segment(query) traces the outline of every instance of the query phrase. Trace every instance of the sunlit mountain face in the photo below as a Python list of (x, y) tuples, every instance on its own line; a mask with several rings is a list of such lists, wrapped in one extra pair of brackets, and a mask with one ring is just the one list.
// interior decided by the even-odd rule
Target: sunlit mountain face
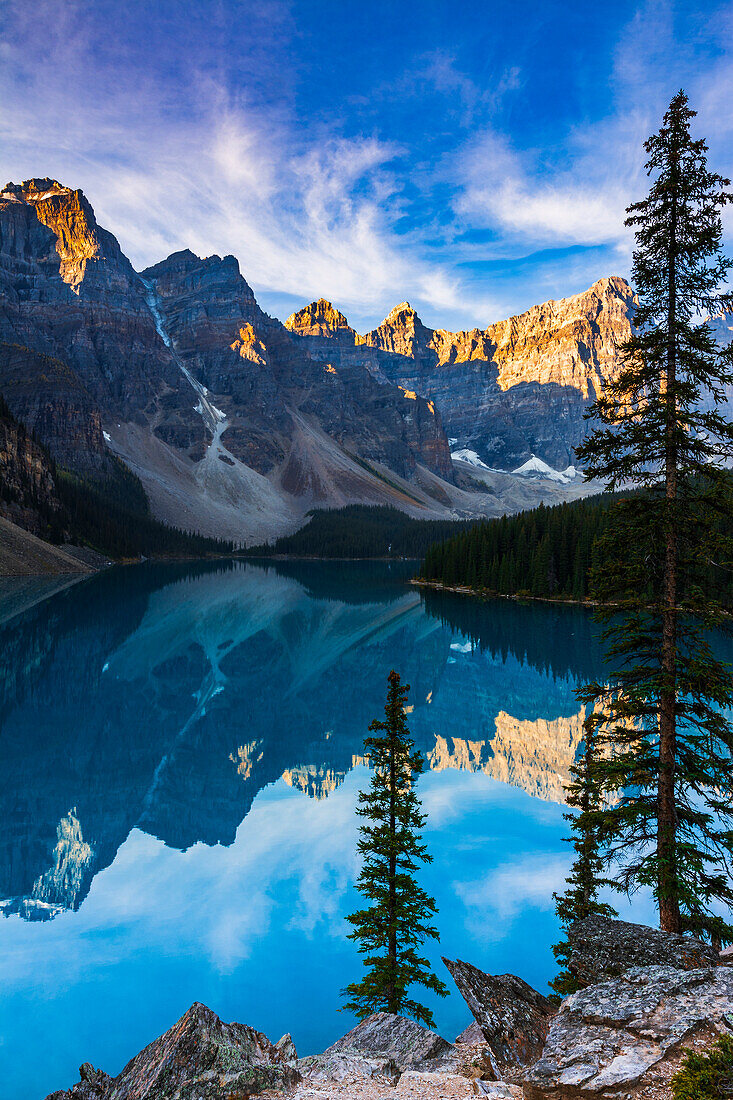
[[(0, 630), (2, 781), (0, 785), (0, 955), (4, 993), (0, 1015), (11, 1065), (28, 1065), (35, 1034), (53, 1035), (34, 1090), (42, 1096), (88, 1059), (116, 1073), (126, 1059), (196, 999), (273, 1034), (291, 1030), (302, 1053), (322, 1048), (350, 1025), (337, 1011), (343, 978), (361, 967), (343, 917), (355, 907), (357, 795), (369, 780), (363, 745), (369, 722), (382, 713), (388, 672), (395, 667), (410, 686), (408, 724), (427, 765), (418, 787), (428, 816), (426, 839), (435, 861), (424, 871), (424, 883), (438, 900), (441, 941), (432, 954), (456, 954), (496, 972), (515, 971), (542, 988), (553, 972), (553, 890), (561, 886), (568, 864), (563, 788), (582, 742), (582, 711), (574, 694), (579, 682), (602, 671), (601, 653), (590, 616), (578, 609), (501, 601), (483, 603), (421, 591), (408, 583), (414, 566), (379, 563), (281, 563), (265, 566), (229, 562), (198, 565), (150, 565), (116, 569), (33, 603), (33, 593), (20, 593)], [(439, 1025), (451, 1039), (467, 1022), (459, 999), (435, 1005)], [(76, 1026), (98, 1017), (104, 1027)]]

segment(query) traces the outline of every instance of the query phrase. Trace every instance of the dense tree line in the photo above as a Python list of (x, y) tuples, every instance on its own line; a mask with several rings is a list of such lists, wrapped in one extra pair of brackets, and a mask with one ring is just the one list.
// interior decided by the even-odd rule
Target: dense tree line
[(191, 556), (232, 553), (233, 543), (206, 537), (169, 526), (153, 518), (141, 482), (120, 462), (119, 476), (98, 481), (86, 480), (64, 470), (57, 471), (56, 486), (62, 506), (62, 518), (71, 542), (81, 542), (102, 553), (114, 558), (132, 558), (141, 556), (170, 555)]
[(535, 596), (585, 600), (588, 596), (588, 573), (596, 561), (595, 543), (607, 527), (609, 496), (601, 495), (585, 500), (548, 507), (542, 506), (519, 514), (481, 522), (460, 534), (429, 549), (420, 571), (420, 577), (450, 586), (464, 586), (501, 595), (523, 594)]
[[(419, 573), (421, 578), (450, 586), (464, 586), (490, 594), (520, 595), (581, 601), (589, 599), (591, 570), (602, 571), (609, 546), (608, 537), (612, 528), (612, 507), (621, 494), (604, 493), (587, 499), (548, 507), (543, 506), (515, 515), (477, 523), (455, 537), (429, 547)], [(728, 606), (733, 605), (733, 576), (711, 560), (703, 571), (705, 588)], [(721, 535), (733, 535), (730, 520), (723, 516), (717, 521)]]
[(340, 509), (330, 510), (312, 510), (308, 523), (300, 530), (291, 535), (280, 538), (271, 544), (249, 548), (247, 553), (256, 556), (288, 555), (304, 557), (333, 558), (421, 558), (432, 544), (466, 528), (469, 524), (459, 521), (415, 520), (392, 506), (351, 505)]

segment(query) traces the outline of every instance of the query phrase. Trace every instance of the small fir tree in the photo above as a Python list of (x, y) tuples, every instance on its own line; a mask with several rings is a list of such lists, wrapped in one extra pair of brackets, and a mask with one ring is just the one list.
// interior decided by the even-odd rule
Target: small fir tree
[(603, 876), (603, 859), (599, 844), (598, 829), (603, 800), (597, 776), (597, 755), (595, 731), (592, 723), (585, 726), (586, 739), (583, 754), (571, 770), (572, 782), (568, 785), (566, 799), (569, 806), (577, 812), (563, 815), (570, 824), (573, 836), (567, 839), (572, 842), (575, 852), (575, 859), (567, 879), (565, 892), (561, 895), (555, 894), (556, 910), (564, 936), (563, 940), (553, 946), (553, 953), (563, 969), (550, 985), (556, 995), (563, 998), (581, 987), (568, 968), (571, 949), (568, 939), (568, 933), (573, 924), (593, 915), (613, 917), (618, 915), (611, 906), (598, 900), (599, 889), (608, 882)]
[(430, 1010), (409, 996), (409, 988), (420, 985), (440, 996), (448, 995), (445, 985), (430, 971), (428, 960), (420, 956), (418, 948), (427, 938), (438, 939), (438, 933), (430, 922), (437, 912), (435, 901), (418, 885), (415, 876), (419, 864), (432, 861), (419, 833), (426, 819), (414, 788), (415, 781), (423, 769), (423, 759), (410, 738), (404, 711), (410, 686), (401, 684), (399, 674), (393, 670), (390, 674), (384, 721), (374, 720), (369, 728), (373, 734), (364, 743), (373, 771), (369, 792), (360, 793), (357, 814), (366, 819), (360, 830), (359, 852), (364, 858), (357, 888), (369, 905), (346, 918), (354, 926), (349, 938), (357, 942), (367, 970), (361, 980), (346, 987), (343, 994), (348, 998), (345, 1008), (362, 1019), (376, 1010), (411, 1016), (427, 1027), (434, 1026)]
[(682, 91), (672, 99), (659, 131), (646, 142), (648, 173), (655, 178), (646, 198), (630, 207), (626, 224), (637, 230), (632, 277), (639, 299), (633, 335), (621, 348), (621, 371), (587, 413), (599, 422), (577, 453), (587, 477), (603, 480), (609, 490), (633, 487), (638, 491), (617, 504), (592, 577), (594, 596), (604, 604), (611, 673), (608, 683), (588, 683), (579, 697), (593, 708), (588, 720), (600, 750), (596, 774), (605, 803), (597, 834), (609, 861), (617, 866), (619, 889), (653, 888), (663, 930), (731, 940), (733, 929), (715, 911), (733, 904), (729, 864), (733, 853), (732, 732), (724, 711), (733, 705), (731, 671), (714, 656), (708, 640), (710, 629), (723, 623), (720, 604), (711, 596), (710, 570), (731, 563), (731, 540), (722, 537), (719, 516), (731, 517), (730, 474), (723, 468), (733, 452), (733, 427), (721, 409), (727, 387), (733, 384), (733, 346), (721, 350), (704, 318), (727, 301), (715, 294), (731, 265), (722, 252), (721, 206), (730, 201), (729, 182), (707, 170), (705, 142), (690, 137), (691, 110)]

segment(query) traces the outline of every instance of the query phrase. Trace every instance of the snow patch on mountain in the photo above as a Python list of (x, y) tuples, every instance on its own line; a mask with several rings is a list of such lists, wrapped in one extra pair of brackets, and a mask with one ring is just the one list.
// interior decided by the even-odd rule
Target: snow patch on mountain
[(562, 471), (556, 470), (533, 454), (524, 464), (512, 471), (514, 475), (530, 478), (542, 478), (564, 484), (569, 484), (575, 480), (578, 472), (572, 464)]
[(487, 470), (493, 470), (479, 456), (475, 451), (467, 448), (463, 448), (458, 450), (451, 452), (451, 458), (456, 461), (464, 462), (475, 467)]

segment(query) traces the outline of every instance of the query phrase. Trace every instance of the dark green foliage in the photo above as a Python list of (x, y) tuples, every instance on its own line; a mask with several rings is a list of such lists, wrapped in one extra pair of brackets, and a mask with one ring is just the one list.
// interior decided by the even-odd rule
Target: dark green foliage
[(563, 815), (570, 822), (573, 835), (571, 839), (575, 852), (575, 859), (566, 882), (566, 891), (561, 895), (555, 894), (556, 910), (565, 938), (553, 946), (553, 953), (563, 969), (549, 985), (559, 997), (564, 997), (578, 990), (580, 986), (567, 968), (571, 950), (567, 937), (570, 927), (576, 922), (593, 915), (613, 917), (618, 915), (610, 905), (598, 901), (599, 888), (603, 883), (603, 860), (598, 837), (599, 818), (603, 807), (601, 789), (596, 777), (597, 755), (593, 724), (586, 728), (586, 740), (583, 755), (571, 769), (572, 781), (567, 790), (567, 803), (576, 812)]
[(55, 483), (69, 530), (69, 541), (81, 542), (113, 558), (165, 555), (200, 556), (231, 553), (234, 548), (231, 542), (209, 538), (176, 529), (152, 518), (142, 484), (125, 465), (115, 458), (118, 468), (114, 477), (101, 480), (82, 479), (67, 471), (60, 470)]
[(338, 510), (315, 510), (309, 513), (310, 520), (300, 531), (276, 540), (274, 544), (254, 547), (247, 550), (247, 555), (258, 556), (287, 555), (306, 557), (337, 558), (420, 558), (430, 545), (468, 527), (468, 523), (457, 521), (443, 521), (415, 520), (392, 506), (351, 505)]
[(415, 881), (418, 864), (432, 861), (419, 832), (426, 821), (413, 785), (423, 769), (423, 759), (410, 738), (404, 711), (410, 685), (401, 685), (398, 672), (391, 671), (384, 720), (374, 720), (369, 727), (374, 735), (365, 739), (365, 751), (369, 756), (373, 772), (369, 791), (360, 793), (357, 813), (366, 820), (360, 830), (359, 851), (364, 860), (357, 887), (369, 906), (347, 917), (354, 928), (349, 937), (358, 943), (367, 971), (361, 980), (345, 987), (346, 1009), (363, 1018), (378, 1010), (410, 1016), (429, 1027), (434, 1025), (430, 1010), (410, 997), (409, 988), (418, 984), (441, 996), (448, 995), (445, 985), (430, 971), (428, 960), (420, 956), (418, 947), (426, 938), (439, 939), (436, 929), (428, 923), (437, 912), (435, 902)]
[(592, 575), (592, 594), (604, 605), (610, 669), (605, 679), (586, 684), (579, 696), (592, 709), (587, 721), (598, 747), (597, 781), (606, 804), (597, 833), (620, 890), (649, 886), (656, 897), (662, 929), (731, 941), (733, 928), (717, 913), (733, 904), (730, 868), (733, 855), (733, 734), (725, 712), (733, 706), (731, 669), (713, 656), (708, 640), (710, 628), (725, 626), (720, 585), (711, 582), (711, 573), (729, 577), (733, 560), (731, 479), (724, 462), (733, 454), (733, 428), (719, 408), (733, 379), (733, 348), (720, 350), (701, 314), (721, 305), (714, 292), (730, 265), (721, 252), (721, 206), (728, 201), (727, 182), (707, 171), (705, 143), (690, 138), (692, 113), (682, 92), (673, 98), (659, 133), (647, 141), (648, 170), (655, 178), (647, 198), (631, 207), (627, 224), (636, 228), (633, 279), (639, 298), (634, 334), (620, 350), (622, 370), (588, 412), (597, 423), (578, 453), (587, 475), (604, 480), (610, 489), (632, 485), (636, 493), (616, 505), (597, 549), (599, 562)]
[(605, 494), (583, 500), (549, 507), (542, 506), (516, 515), (480, 522), (444, 542), (433, 545), (427, 552), (419, 576), (450, 586), (463, 586), (493, 594), (509, 595), (518, 594), (539, 597), (584, 600), (588, 595), (588, 581), (596, 541), (606, 528), (611, 500)]
[[(516, 595), (548, 599), (583, 601), (590, 599), (591, 571), (594, 567), (598, 575), (604, 575), (608, 553), (613, 554), (615, 537), (613, 505), (632, 495), (605, 493), (582, 500), (548, 507), (543, 506), (515, 515), (476, 523), (455, 536), (429, 547), (419, 572), (421, 578), (450, 586), (461, 586), (488, 595)], [(733, 608), (733, 573), (714, 559), (699, 562), (699, 580), (707, 594), (714, 596), (726, 608)], [(726, 514), (715, 514), (710, 520), (721, 543), (733, 536), (733, 521)]]
[(733, 1093), (733, 1038), (723, 1035), (705, 1055), (688, 1050), (682, 1069), (675, 1074), (671, 1081), (672, 1095), (675, 1100), (719, 1100)]

